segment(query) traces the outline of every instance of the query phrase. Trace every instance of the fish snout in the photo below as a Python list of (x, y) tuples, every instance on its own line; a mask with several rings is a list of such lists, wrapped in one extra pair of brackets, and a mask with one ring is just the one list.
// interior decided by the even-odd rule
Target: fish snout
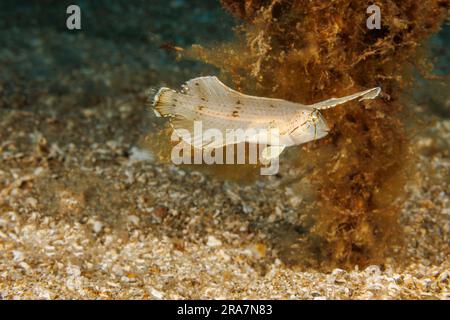
[(301, 144), (320, 139), (326, 136), (330, 130), (325, 120), (318, 110), (314, 110), (313, 112), (308, 115), (306, 119), (297, 119), (300, 123), (296, 125), (294, 131), (293, 129), (289, 135), (289, 137), (293, 144), (296, 145)]
[(315, 140), (318, 139), (325, 137), (329, 133), (330, 129), (327, 124), (325, 119), (318, 111), (317, 116), (318, 119), (315, 125), (315, 127), (316, 135)]

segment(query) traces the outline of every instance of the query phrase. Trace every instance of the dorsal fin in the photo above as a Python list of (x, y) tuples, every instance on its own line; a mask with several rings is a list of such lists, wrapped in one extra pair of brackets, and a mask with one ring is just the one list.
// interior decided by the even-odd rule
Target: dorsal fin
[(210, 100), (211, 99), (220, 101), (224, 101), (229, 100), (230, 94), (232, 92), (237, 93), (221, 82), (217, 77), (213, 76), (206, 76), (192, 79), (186, 82), (183, 88), (185, 93), (190, 95), (197, 96), (206, 100)]
[(349, 101), (353, 100), (360, 97), (359, 101), (369, 99), (373, 99), (377, 97), (381, 91), (381, 87), (375, 87), (364, 91), (358, 92), (354, 94), (339, 98), (333, 98), (308, 106), (314, 109), (322, 110), (331, 108)]

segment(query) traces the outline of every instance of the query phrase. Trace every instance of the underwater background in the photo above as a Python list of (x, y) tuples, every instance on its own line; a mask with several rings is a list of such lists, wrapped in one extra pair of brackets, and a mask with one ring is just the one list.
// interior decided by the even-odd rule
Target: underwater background
[[(449, 299), (449, 153), (450, 131), (449, 48), (448, 1), (401, 2), (381, 1), (383, 28), (375, 34), (364, 31), (368, 1), (340, 1), (320, 5), (307, 1), (111, 1), (1, 0), (0, 9), (0, 299), (44, 298), (207, 299), (217, 298), (332, 299), (350, 298)], [(165, 120), (155, 118), (149, 104), (149, 93), (163, 86), (178, 89), (186, 80), (203, 75), (216, 75), (233, 88), (252, 94), (309, 103), (379, 85), (384, 89), (380, 101), (360, 104), (325, 113), (333, 131), (326, 139), (290, 149), (282, 157), (279, 175), (264, 177), (256, 166), (176, 166), (170, 163), (170, 128)], [(66, 29), (67, 7), (75, 3), (81, 8), (81, 30)]]

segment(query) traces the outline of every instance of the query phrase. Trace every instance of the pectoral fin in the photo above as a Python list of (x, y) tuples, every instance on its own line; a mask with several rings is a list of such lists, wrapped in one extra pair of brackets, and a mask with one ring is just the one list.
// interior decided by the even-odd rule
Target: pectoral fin
[(275, 158), (279, 156), (285, 148), (287, 146), (281, 145), (277, 146), (273, 145), (275, 146), (268, 146), (263, 149), (261, 153), (261, 158), (266, 161), (268, 161)]

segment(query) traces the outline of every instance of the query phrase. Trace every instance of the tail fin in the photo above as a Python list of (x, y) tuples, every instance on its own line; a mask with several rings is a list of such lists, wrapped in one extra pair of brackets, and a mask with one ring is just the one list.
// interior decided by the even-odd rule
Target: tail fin
[(162, 87), (156, 94), (153, 99), (152, 105), (154, 112), (157, 117), (171, 117), (175, 116), (175, 110), (176, 106), (173, 102), (173, 94), (176, 93), (174, 90), (164, 87)]

